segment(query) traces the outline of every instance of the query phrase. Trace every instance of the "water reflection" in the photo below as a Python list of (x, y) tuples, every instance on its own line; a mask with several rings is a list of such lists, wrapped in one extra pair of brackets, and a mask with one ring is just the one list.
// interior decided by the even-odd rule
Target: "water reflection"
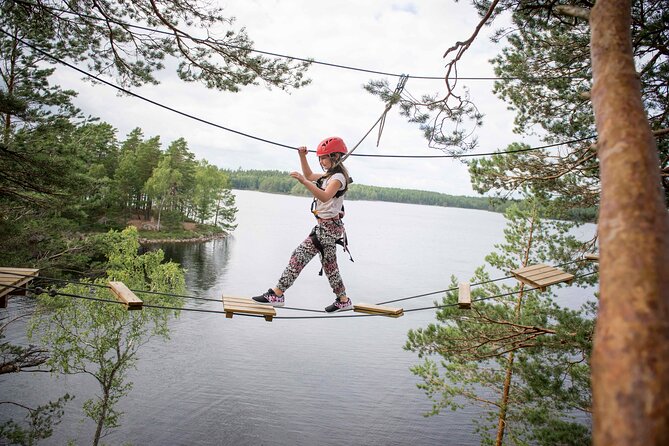
[[(241, 317), (227, 319), (221, 314), (185, 311), (171, 325), (171, 341), (155, 341), (143, 347), (136, 369), (129, 377), (135, 386), (129, 396), (121, 402), (122, 426), (104, 439), (108, 444), (175, 445), (338, 445), (345, 444), (430, 446), (436, 444), (464, 446), (481, 443), (471, 421), (482, 416), (477, 406), (455, 412), (445, 411), (438, 417), (423, 418), (432, 404), (416, 386), (418, 379), (408, 369), (419, 361), (414, 354), (403, 350), (407, 331), (434, 322), (434, 311), (411, 312), (400, 318), (334, 318), (266, 321)], [(342, 255), (339, 264), (354, 301), (373, 303), (448, 288), (450, 273), (466, 279), (503, 238), (504, 223), (502, 215), (478, 211), (385, 203), (351, 202), (347, 204), (347, 231), (354, 244), (355, 264)], [(268, 288), (281, 272), (292, 251), (314, 224), (307, 214), (310, 201), (305, 197), (288, 197), (236, 190), (239, 226), (232, 237), (201, 244), (164, 244), (150, 247), (163, 249), (167, 257), (186, 268), (187, 295), (219, 299), (223, 292), (243, 297)], [(51, 438), (39, 444), (64, 445), (72, 438), (83, 445), (95, 428), (81, 421), (81, 403), (95, 394), (96, 384), (85, 375), (13, 374), (11, 386), (0, 380), (1, 396), (35, 406), (68, 392), (77, 396)], [(331, 290), (325, 278), (317, 275), (319, 267), (317, 259), (309, 265), (289, 292), (289, 306), (318, 309), (331, 302)], [(560, 289), (560, 300), (583, 298), (584, 290), (566, 286)], [(404, 309), (429, 306), (439, 295), (403, 302)], [(187, 305), (221, 312), (221, 301), (189, 301)], [(283, 308), (281, 316), (302, 315)]]
[(150, 250), (162, 249), (165, 254), (165, 258), (180, 264), (186, 271), (186, 282), (189, 288), (205, 293), (213, 288), (227, 273), (234, 245), (234, 236), (205, 243), (168, 243), (151, 245)]

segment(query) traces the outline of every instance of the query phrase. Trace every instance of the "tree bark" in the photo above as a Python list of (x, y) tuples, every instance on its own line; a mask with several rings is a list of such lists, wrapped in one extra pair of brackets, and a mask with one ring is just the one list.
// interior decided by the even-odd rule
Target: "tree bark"
[(644, 110), (632, 53), (631, 34), (631, 0), (598, 0), (590, 15), (593, 80), (592, 98), (598, 134), (598, 152), (601, 170), (601, 202), (599, 222), (600, 262), (600, 299), (592, 360), (593, 406), (593, 437), (595, 445), (669, 445), (669, 219), (663, 198), (656, 145)]
[[(515, 356), (515, 352), (511, 351), (508, 356), (508, 360), (507, 364), (502, 396), (498, 418), (498, 426), (495, 445), (502, 446), (506, 425), (506, 417), (510, 391), (514, 369), (513, 368)], [(534, 232), (535, 214), (533, 213), (532, 219), (530, 224), (528, 241), (523, 254), (522, 265), (523, 268), (528, 266), (529, 256), (532, 249)], [(524, 292), (525, 283), (520, 283), (520, 287), (518, 299), (516, 304), (515, 313), (516, 322), (520, 322), (521, 310)]]

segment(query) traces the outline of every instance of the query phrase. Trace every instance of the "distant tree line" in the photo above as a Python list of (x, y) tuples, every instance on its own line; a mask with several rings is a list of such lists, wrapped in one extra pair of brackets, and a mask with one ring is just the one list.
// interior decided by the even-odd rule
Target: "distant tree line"
[[(476, 197), (456, 196), (435, 192), (419, 190), (371, 186), (354, 183), (350, 186), (346, 199), (355, 200), (382, 201), (426, 205), (477, 209), (501, 212), (510, 204), (506, 201), (499, 200), (493, 201), (486, 197)], [(232, 189), (252, 190), (273, 193), (307, 196), (309, 192), (285, 172), (274, 170), (239, 170), (226, 171), (230, 179)]]
[[(505, 212), (516, 200), (485, 197), (457, 196), (430, 191), (372, 186), (353, 183), (350, 187), (346, 199), (355, 200), (382, 201), (446, 207), (452, 207), (483, 210), (495, 212)], [(288, 173), (276, 170), (238, 170), (226, 170), (232, 189), (253, 190), (264, 192), (304, 196), (309, 195), (305, 188), (290, 177)], [(596, 208), (572, 208), (566, 215), (560, 214), (555, 210), (552, 217), (567, 219), (582, 222), (590, 222), (596, 220)]]

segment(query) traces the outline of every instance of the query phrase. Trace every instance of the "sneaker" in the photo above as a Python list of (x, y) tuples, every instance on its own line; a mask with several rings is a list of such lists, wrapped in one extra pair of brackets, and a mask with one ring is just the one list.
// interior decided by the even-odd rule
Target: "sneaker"
[(337, 298), (334, 303), (329, 306), (325, 308), (325, 311), (329, 313), (343, 311), (352, 310), (353, 308), (352, 300), (349, 297), (346, 302), (342, 302)]
[(259, 304), (268, 305), (275, 307), (284, 307), (284, 295), (280, 296), (277, 296), (274, 291), (270, 288), (267, 292), (259, 296), (252, 297), (252, 300)]

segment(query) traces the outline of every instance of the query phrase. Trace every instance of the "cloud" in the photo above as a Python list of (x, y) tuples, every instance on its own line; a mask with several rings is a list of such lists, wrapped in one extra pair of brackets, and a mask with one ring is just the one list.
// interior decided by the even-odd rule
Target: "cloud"
[[(393, 73), (405, 73), (416, 76), (441, 76), (445, 73), (443, 52), (455, 42), (468, 37), (479, 19), (470, 5), (432, 0), (421, 2), (419, 7), (410, 2), (362, 2), (345, 0), (340, 2), (231, 0), (224, 3), (225, 13), (236, 17), (235, 27), (245, 27), (257, 49), (345, 65)], [(355, 145), (381, 114), (385, 105), (361, 88), (367, 81), (384, 77), (314, 64), (307, 73), (313, 82), (305, 88), (290, 92), (258, 86), (245, 87), (237, 94), (209, 90), (197, 84), (184, 83), (170, 70), (157, 74), (162, 84), (133, 90), (146, 97), (214, 123), (266, 139), (293, 146), (305, 145), (312, 148), (325, 136), (342, 135), (350, 148)], [(56, 73), (60, 86), (80, 91), (76, 103), (85, 113), (96, 116), (118, 128), (120, 140), (135, 127), (143, 128), (146, 137), (160, 135), (165, 148), (174, 139), (184, 136), (195, 155), (221, 167), (291, 170), (300, 168), (295, 151), (252, 140), (178, 115), (132, 97), (120, 96), (110, 87), (82, 82), (78, 74), (66, 68), (59, 68)], [(473, 195), (465, 165), (450, 159), (391, 159), (350, 157), (347, 164), (358, 184), (423, 189), (458, 195)], [(486, 115), (484, 127), (477, 132), (481, 152), (502, 148), (518, 138), (511, 133), (513, 117), (504, 104), (491, 93), (492, 81), (461, 81), (471, 89), (472, 98)], [(378, 149), (375, 130), (356, 150), (360, 153), (388, 153), (412, 155), (434, 155), (418, 127), (409, 123), (394, 108), (388, 116)], [(490, 76), (493, 72), (487, 61), (499, 51), (483, 34), (465, 55), (459, 68), (460, 76)], [(444, 91), (443, 80), (409, 79), (405, 89), (415, 96)], [(398, 78), (388, 77), (389, 84), (394, 85)], [(488, 36), (494, 28), (484, 28)]]

